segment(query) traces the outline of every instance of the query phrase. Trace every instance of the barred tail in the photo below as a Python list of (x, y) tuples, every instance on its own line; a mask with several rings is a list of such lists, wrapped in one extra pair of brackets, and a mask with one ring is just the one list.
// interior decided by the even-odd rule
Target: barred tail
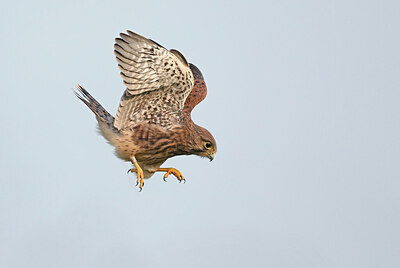
[(74, 91), (74, 94), (83, 102), (89, 107), (96, 116), (97, 120), (102, 123), (105, 123), (109, 128), (115, 132), (119, 132), (118, 131), (114, 126), (114, 117), (105, 110), (98, 101), (89, 94), (84, 88), (79, 85), (77, 85), (77, 90), (79, 91)]

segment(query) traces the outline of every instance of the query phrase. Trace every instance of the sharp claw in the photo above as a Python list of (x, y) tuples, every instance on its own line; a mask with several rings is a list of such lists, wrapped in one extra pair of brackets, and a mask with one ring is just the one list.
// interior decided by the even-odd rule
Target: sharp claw
[(128, 169), (127, 173), (128, 175), (131, 171), (131, 169)]
[(139, 188), (139, 192), (141, 192), (143, 188)]
[(165, 177), (163, 177), (163, 179), (166, 183), (167, 182)]
[(135, 186), (138, 186), (139, 182), (137, 182)]

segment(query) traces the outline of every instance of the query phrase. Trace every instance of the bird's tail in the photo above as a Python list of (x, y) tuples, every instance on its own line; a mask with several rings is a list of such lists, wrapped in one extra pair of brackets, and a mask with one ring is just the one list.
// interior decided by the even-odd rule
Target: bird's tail
[(96, 116), (97, 121), (101, 124), (105, 124), (111, 130), (115, 132), (119, 132), (118, 131), (114, 126), (114, 117), (104, 109), (98, 101), (87, 92), (82, 86), (78, 85), (77, 85), (76, 89), (78, 90), (76, 92), (74, 89), (74, 94), (83, 102), (89, 107)]

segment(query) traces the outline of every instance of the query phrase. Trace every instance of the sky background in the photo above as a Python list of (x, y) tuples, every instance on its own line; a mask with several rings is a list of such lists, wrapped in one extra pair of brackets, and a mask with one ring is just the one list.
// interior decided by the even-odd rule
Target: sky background
[[(0, 119), (0, 267), (400, 267), (400, 51), (400, 5), (398, 1), (162, 1), (81, 1), (2, 1), (0, 11), (0, 106), (3, 114)], [(111, 146), (97, 133), (95, 116), (73, 94), (71, 89), (78, 83), (85, 87), (111, 114), (115, 114), (124, 89), (113, 53), (114, 37), (128, 29), (148, 37), (169, 48), (177, 49), (203, 72), (208, 88), (208, 96), (193, 112), (193, 121), (211, 131), (217, 140), (218, 152), (213, 162), (193, 156), (178, 157), (168, 160), (164, 166), (178, 168), (187, 178), (186, 184), (180, 184), (171, 176), (166, 184), (159, 172), (147, 181), (142, 192), (135, 188), (135, 175), (125, 173), (132, 165), (115, 157)]]

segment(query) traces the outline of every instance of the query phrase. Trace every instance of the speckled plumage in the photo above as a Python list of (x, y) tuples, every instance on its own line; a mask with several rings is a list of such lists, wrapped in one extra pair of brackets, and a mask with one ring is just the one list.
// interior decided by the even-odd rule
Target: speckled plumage
[(115, 40), (114, 51), (122, 77), (127, 88), (123, 94), (115, 119), (80, 85), (76, 94), (95, 114), (101, 134), (115, 147), (117, 156), (134, 164), (136, 168), (131, 170), (137, 173), (140, 190), (143, 186), (143, 178), (149, 178), (157, 171), (166, 171), (164, 178), (170, 174), (176, 175), (180, 181), (184, 178), (179, 171), (172, 168), (164, 169), (159, 167), (169, 158), (178, 155), (187, 155), (194, 154), (213, 159), (217, 149), (213, 136), (205, 129), (193, 123), (191, 119), (191, 110), (206, 97), (207, 89), (203, 77), (197, 67), (188, 63), (182, 54), (176, 50), (168, 50), (155, 42), (128, 30), (128, 34), (122, 34)]
[(129, 35), (124, 34), (120, 34), (121, 38), (117, 38), (114, 46), (115, 50), (115, 54), (122, 77), (127, 88), (121, 100), (114, 124), (116, 128), (121, 129), (133, 127), (139, 123), (157, 124), (165, 128), (170, 128), (174, 125), (182, 122), (182, 110), (185, 100), (191, 91), (194, 83), (193, 75), (187, 62), (181, 54), (175, 50), (170, 51), (150, 40), (128, 31)]

